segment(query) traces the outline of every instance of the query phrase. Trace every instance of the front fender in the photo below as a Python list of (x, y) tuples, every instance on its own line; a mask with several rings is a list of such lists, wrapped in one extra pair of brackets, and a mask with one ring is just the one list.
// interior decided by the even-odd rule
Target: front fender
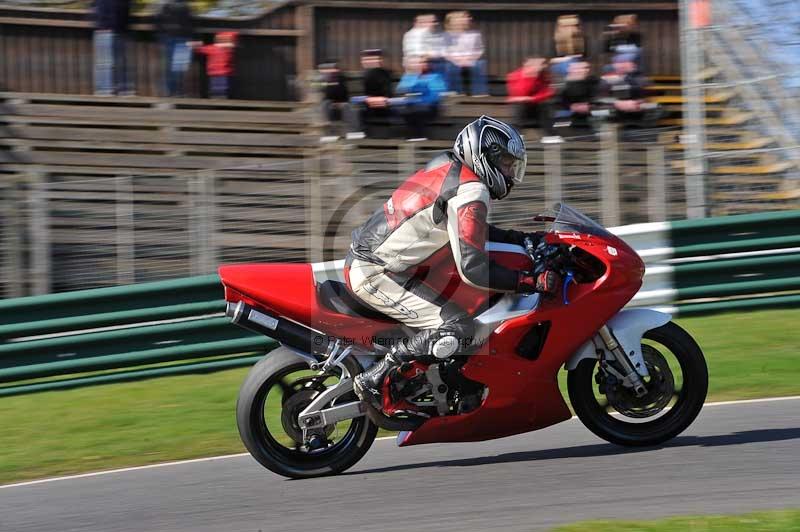
[[(622, 347), (629, 356), (631, 362), (641, 376), (647, 376), (648, 372), (643, 357), (641, 346), (641, 342), (644, 332), (662, 326), (671, 320), (671, 315), (650, 309), (637, 308), (622, 310), (610, 319), (607, 324)], [(581, 360), (588, 358), (597, 359), (597, 348), (604, 348), (604, 344), (599, 335), (595, 335), (580, 347), (565, 364), (565, 369), (570, 370), (575, 369)]]

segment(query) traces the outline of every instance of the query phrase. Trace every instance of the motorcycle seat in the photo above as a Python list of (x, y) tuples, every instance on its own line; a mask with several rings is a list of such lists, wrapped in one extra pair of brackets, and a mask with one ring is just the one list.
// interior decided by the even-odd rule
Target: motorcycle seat
[(382, 321), (397, 322), (392, 318), (385, 315), (361, 302), (354, 296), (349, 291), (344, 283), (333, 280), (325, 280), (317, 285), (317, 293), (320, 304), (333, 311), (348, 316), (364, 318)]

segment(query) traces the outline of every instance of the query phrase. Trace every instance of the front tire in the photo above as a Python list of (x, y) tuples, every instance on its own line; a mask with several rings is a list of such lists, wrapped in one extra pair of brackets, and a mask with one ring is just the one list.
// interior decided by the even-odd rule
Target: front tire
[[(312, 450), (304, 449), (297, 440), (297, 427), (291, 427), (292, 418), (296, 424), (296, 415), (319, 391), (321, 384), (312, 387), (308, 386), (310, 370), (305, 360), (287, 348), (279, 347), (268, 354), (252, 368), (241, 387), (237, 403), (237, 423), (241, 439), (249, 452), (263, 466), (280, 475), (291, 478), (309, 478), (340, 473), (357, 463), (368, 450), (376, 437), (378, 427), (364, 416), (351, 420), (344, 434), (339, 441), (333, 442), (325, 448)], [(351, 357), (344, 362), (351, 376), (355, 376), (361, 369), (357, 361)], [(303, 375), (295, 382), (306, 382), (304, 386), (294, 389), (283, 380), (293, 374)], [(278, 399), (272, 402), (270, 408), (265, 408), (272, 389), (277, 389)], [(275, 419), (275, 409), (281, 409), (280, 421)], [(349, 395), (344, 398), (356, 400), (355, 395)], [(272, 428), (268, 422), (272, 418)]]
[[(692, 423), (701, 410), (707, 394), (708, 378), (707, 366), (701, 349), (690, 335), (675, 323), (671, 322), (646, 332), (642, 338), (649, 341), (647, 346), (658, 351), (653, 357), (654, 361), (666, 360), (662, 352), (668, 351), (681, 369), (682, 383), (679, 390), (672, 389), (674, 402), (668, 408), (652, 408), (652, 413), (645, 408), (635, 411), (622, 409), (612, 401), (596, 397), (594, 390), (598, 363), (596, 359), (585, 359), (568, 374), (568, 390), (573, 409), (583, 424), (596, 435), (609, 442), (625, 446), (654, 446), (669, 440), (681, 433)], [(674, 382), (670, 373), (664, 380), (672, 386)], [(617, 410), (617, 414), (612, 415), (609, 410)], [(616, 391), (618, 398), (622, 392)], [(657, 417), (648, 421), (647, 417)]]

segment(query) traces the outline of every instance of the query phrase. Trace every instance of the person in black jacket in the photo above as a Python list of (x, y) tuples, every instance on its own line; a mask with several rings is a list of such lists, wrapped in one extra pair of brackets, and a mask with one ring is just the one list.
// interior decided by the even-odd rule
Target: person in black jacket
[(560, 125), (559, 118), (567, 118), (570, 126), (577, 127), (591, 127), (590, 119), (593, 105), (597, 95), (598, 79), (591, 74), (591, 67), (587, 61), (577, 61), (570, 64), (561, 95), (561, 110), (557, 112), (557, 125)]
[(348, 134), (348, 138), (363, 138), (364, 125), (370, 121), (379, 120), (388, 120), (393, 115), (390, 106), (390, 98), (392, 98), (392, 75), (383, 65), (383, 57), (381, 49), (369, 49), (361, 52), (361, 64), (363, 71), (363, 96), (354, 97), (351, 101), (352, 107), (352, 115), (350, 127), (352, 131)]
[(127, 95), (133, 92), (128, 71), (126, 46), (128, 37), (127, 33), (130, 21), (130, 12), (131, 4), (130, 0), (95, 0), (93, 14), (95, 26), (94, 39), (95, 71), (94, 85), (96, 95), (109, 95), (116, 94)]
[(168, 96), (182, 96), (184, 92), (184, 79), (190, 65), (191, 55), (190, 41), (192, 41), (193, 25), (191, 8), (186, 0), (167, 0), (162, 6), (156, 18), (156, 29), (164, 51), (165, 77), (165, 91)]

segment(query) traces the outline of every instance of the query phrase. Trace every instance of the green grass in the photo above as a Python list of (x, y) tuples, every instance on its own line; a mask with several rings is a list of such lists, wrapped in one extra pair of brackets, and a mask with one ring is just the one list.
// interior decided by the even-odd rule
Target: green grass
[[(57, 475), (221, 454), (244, 452), (236, 428), (234, 414), (237, 391), (248, 369), (237, 369), (206, 375), (186, 376), (0, 398), (0, 483)], [(710, 373), (710, 400), (719, 400), (800, 394), (800, 358), (797, 351), (800, 310), (776, 310), (679, 320), (697, 339), (707, 355)]]
[(749, 532), (793, 532), (800, 531), (800, 510), (783, 510), (781, 511), (758, 512), (739, 515), (721, 516), (695, 516), (677, 517), (654, 521), (588, 521), (555, 528), (556, 532), (665, 532), (680, 531), (703, 532), (716, 532), (745, 530)]

